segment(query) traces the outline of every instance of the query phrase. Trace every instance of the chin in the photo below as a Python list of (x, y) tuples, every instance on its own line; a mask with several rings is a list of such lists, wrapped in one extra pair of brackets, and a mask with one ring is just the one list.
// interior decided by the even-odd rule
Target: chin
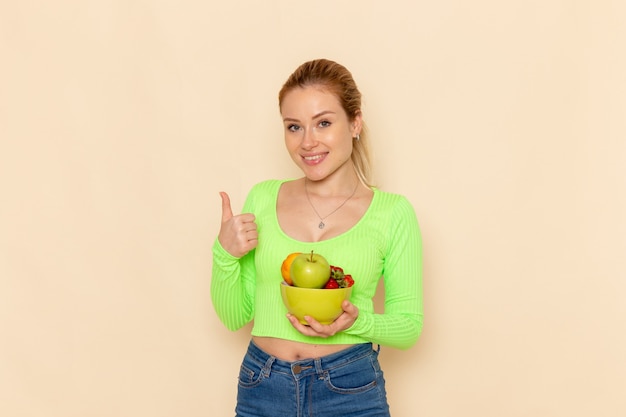
[(317, 182), (315, 181), (320, 181), (326, 179), (329, 175), (328, 173), (324, 172), (324, 173), (312, 171), (310, 170), (303, 170), (303, 172), (306, 178), (310, 181)]

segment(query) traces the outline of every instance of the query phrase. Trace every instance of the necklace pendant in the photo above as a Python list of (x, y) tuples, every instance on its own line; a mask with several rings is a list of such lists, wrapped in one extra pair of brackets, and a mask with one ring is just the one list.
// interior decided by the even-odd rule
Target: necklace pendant
[(318, 224), (319, 229), (323, 229), (325, 226), (324, 222), (322, 221), (320, 221), (319, 226)]

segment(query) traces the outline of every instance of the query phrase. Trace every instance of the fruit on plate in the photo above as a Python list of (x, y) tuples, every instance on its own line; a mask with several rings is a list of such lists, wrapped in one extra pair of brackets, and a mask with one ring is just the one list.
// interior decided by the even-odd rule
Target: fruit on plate
[(281, 273), (284, 280), (287, 284), (292, 285), (293, 285), (293, 280), (292, 282), (290, 271), (291, 265), (296, 257), (302, 253), (300, 252), (295, 252), (288, 255), (283, 262), (281, 266)]
[(326, 259), (321, 255), (312, 251), (309, 253), (303, 253), (296, 256), (291, 263), (290, 272), (290, 277), (294, 286), (304, 288), (313, 288), (322, 289), (330, 277), (330, 265)]

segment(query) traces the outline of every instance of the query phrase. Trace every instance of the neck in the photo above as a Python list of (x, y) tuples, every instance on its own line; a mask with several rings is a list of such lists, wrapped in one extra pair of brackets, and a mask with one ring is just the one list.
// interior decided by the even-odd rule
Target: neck
[[(333, 214), (343, 207), (356, 193), (359, 183), (357, 180), (352, 190), (350, 194), (344, 199), (342, 195), (341, 199), (344, 200), (333, 210), (326, 214), (320, 214), (320, 213), (313, 203), (309, 194), (308, 187), (308, 179), (306, 176), (304, 179), (304, 191), (307, 199), (311, 207), (319, 219), (320, 221), (318, 225), (319, 229), (324, 229), (326, 224), (324, 221), (325, 219)], [(330, 195), (327, 197), (323, 197), (324, 199), (329, 200), (336, 200), (338, 197), (338, 195)]]
[(305, 176), (304, 180), (309, 193), (321, 197), (334, 197), (351, 195), (360, 182), (360, 181), (355, 171), (351, 170), (344, 173), (335, 172), (334, 174), (321, 180), (312, 180)]

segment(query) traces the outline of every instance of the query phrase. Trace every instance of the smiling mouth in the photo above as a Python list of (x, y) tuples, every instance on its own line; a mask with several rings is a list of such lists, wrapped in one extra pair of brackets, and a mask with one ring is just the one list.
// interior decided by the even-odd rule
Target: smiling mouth
[(303, 159), (306, 161), (311, 161), (311, 162), (320, 160), (324, 158), (325, 156), (325, 154), (316, 154), (318, 155), (304, 156), (303, 155)]
[(322, 153), (318, 154), (301, 156), (305, 164), (310, 165), (315, 165), (319, 163), (324, 160), (327, 155), (327, 153)]

